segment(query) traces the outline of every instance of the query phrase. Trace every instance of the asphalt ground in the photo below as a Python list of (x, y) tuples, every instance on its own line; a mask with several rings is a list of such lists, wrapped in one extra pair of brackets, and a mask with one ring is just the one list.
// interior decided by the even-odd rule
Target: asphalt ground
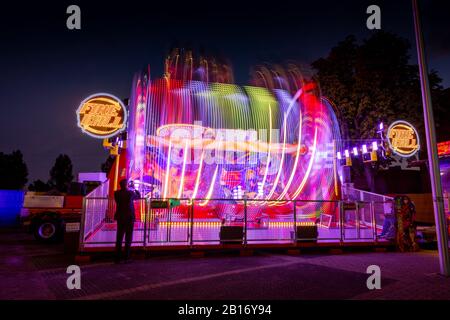
[[(66, 282), (70, 275), (66, 272), (69, 265), (75, 264), (74, 256), (63, 254), (63, 245), (45, 245), (38, 243), (29, 235), (16, 230), (2, 230), (0, 234), (0, 299), (65, 300), (77, 299), (88, 300), (132, 299), (171, 300), (316, 300), (328, 299), (387, 300), (425, 300), (429, 299), (450, 300), (450, 278), (445, 278), (438, 274), (438, 253), (429, 249), (414, 253), (380, 252), (357, 252), (340, 254), (320, 253), (302, 253), (298, 255), (289, 255), (283, 252), (256, 251), (252, 256), (241, 256), (235, 252), (207, 254), (198, 258), (185, 254), (152, 256), (145, 259), (135, 259), (132, 263), (115, 265), (109, 257), (103, 257), (81, 265), (80, 289), (68, 289)], [(379, 265), (381, 273), (381, 290), (369, 290), (366, 283), (369, 276), (366, 272), (369, 265)]]

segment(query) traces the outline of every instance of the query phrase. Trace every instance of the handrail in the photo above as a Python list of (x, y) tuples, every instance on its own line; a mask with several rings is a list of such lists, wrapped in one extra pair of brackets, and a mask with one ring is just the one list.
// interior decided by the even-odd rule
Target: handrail
[(385, 198), (392, 200), (394, 199), (393, 197), (381, 194), (376, 194), (378, 193), (371, 192), (364, 190), (359, 189), (352, 187), (348, 187), (347, 190), (354, 190), (358, 192), (372, 195)]
[[(191, 246), (201, 243), (220, 241), (214, 228), (225, 225), (222, 216), (227, 213), (233, 216), (232, 223), (243, 223), (244, 229), (243, 247), (251, 242), (260, 242), (283, 241), (295, 243), (297, 236), (297, 227), (302, 221), (315, 223), (319, 228), (317, 216), (328, 212), (326, 208), (331, 208), (329, 212), (333, 215), (333, 226), (323, 233), (319, 240), (326, 240), (345, 241), (359, 239), (371, 239), (376, 242), (377, 233), (383, 222), (385, 214), (389, 208), (380, 204), (392, 203), (389, 197), (377, 195), (383, 198), (378, 201), (350, 201), (356, 204), (356, 211), (344, 210), (345, 200), (293, 200), (233, 199), (227, 198), (199, 199), (181, 198), (176, 200), (182, 201), (180, 210), (175, 208), (179, 206), (168, 206), (164, 208), (152, 208), (150, 201), (164, 201), (160, 198), (142, 197), (136, 200), (141, 202), (140, 208), (141, 218), (135, 228), (142, 228), (138, 239), (134, 239), (134, 243), (142, 243), (146, 246), (159, 245), (165, 243), (184, 243)], [(104, 241), (103, 237), (91, 239), (88, 233), (97, 232), (98, 228), (92, 228), (100, 223), (100, 231), (103, 224), (113, 223), (110, 219), (114, 203), (113, 198), (106, 197), (98, 197), (86, 198), (85, 211), (92, 215), (85, 217), (83, 225), (84, 236), (81, 240), (82, 246), (87, 243), (97, 244), (96, 239)], [(259, 201), (269, 203), (286, 203), (291, 207), (282, 217), (268, 215), (263, 211), (263, 207), (253, 203)], [(213, 217), (196, 214), (197, 210), (196, 202), (201, 202), (206, 200), (223, 202), (225, 206), (217, 206)], [(262, 208), (257, 214), (253, 212), (254, 208)], [(255, 230), (269, 230), (266, 234)], [(236, 207), (226, 206), (240, 204), (236, 212)], [(153, 212), (158, 212), (158, 217), (153, 216)], [(108, 227), (105, 232), (115, 230)], [(112, 236), (109, 243), (114, 243)], [(182, 208), (188, 206), (188, 211)]]

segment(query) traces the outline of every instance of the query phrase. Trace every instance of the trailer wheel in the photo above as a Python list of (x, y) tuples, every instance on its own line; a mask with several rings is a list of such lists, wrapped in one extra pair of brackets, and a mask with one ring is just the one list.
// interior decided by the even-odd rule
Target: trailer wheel
[(61, 221), (54, 219), (46, 219), (38, 222), (36, 225), (34, 233), (35, 238), (39, 241), (47, 243), (57, 242), (57, 241), (61, 240), (62, 230), (62, 225)]

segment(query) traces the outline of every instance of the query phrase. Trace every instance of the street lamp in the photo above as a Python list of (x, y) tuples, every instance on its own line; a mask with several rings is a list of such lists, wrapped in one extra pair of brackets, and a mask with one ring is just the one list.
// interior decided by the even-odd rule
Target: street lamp
[(440, 273), (446, 276), (450, 276), (450, 263), (448, 247), (448, 237), (446, 225), (446, 220), (440, 175), (434, 120), (431, 97), (428, 79), (428, 74), (423, 37), (419, 15), (418, 0), (412, 0), (413, 9), (416, 44), (418, 59), (421, 87), (423, 108), (425, 124), (426, 141), (428, 154), (428, 165), (431, 181), (434, 212), (438, 245), (440, 268)]

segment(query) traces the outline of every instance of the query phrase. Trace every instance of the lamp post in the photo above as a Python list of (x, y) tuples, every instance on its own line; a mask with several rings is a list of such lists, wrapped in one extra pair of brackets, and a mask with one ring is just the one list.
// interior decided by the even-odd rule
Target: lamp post
[(436, 230), (438, 245), (440, 268), (440, 273), (445, 276), (450, 276), (450, 263), (448, 247), (448, 237), (446, 225), (446, 221), (440, 176), (438, 155), (437, 148), (434, 119), (428, 77), (428, 73), (425, 52), (424, 43), (419, 14), (418, 0), (412, 0), (415, 34), (419, 68), (421, 87), (423, 108), (425, 125), (426, 141), (428, 154), (429, 170), (431, 182), (433, 202)]

